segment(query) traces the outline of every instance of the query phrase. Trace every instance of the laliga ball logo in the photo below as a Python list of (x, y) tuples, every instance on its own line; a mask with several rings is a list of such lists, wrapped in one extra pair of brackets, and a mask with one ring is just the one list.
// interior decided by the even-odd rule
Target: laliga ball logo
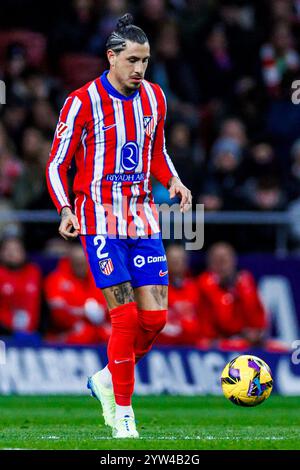
[(134, 261), (134, 265), (139, 268), (145, 265), (145, 258), (143, 256), (139, 255), (138, 255), (132, 260)]

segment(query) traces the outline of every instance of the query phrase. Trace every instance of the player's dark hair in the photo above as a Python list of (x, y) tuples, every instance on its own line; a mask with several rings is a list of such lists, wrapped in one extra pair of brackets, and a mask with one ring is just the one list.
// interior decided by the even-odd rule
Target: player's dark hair
[(126, 45), (126, 40), (142, 44), (149, 42), (146, 35), (142, 29), (132, 24), (133, 18), (131, 14), (127, 13), (118, 19), (117, 25), (114, 31), (110, 35), (106, 43), (106, 50), (110, 49), (117, 53), (118, 53), (125, 49)]

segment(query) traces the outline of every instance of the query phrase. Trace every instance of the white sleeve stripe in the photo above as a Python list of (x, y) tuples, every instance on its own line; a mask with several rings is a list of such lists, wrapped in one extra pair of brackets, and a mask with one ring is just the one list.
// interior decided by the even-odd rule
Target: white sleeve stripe
[(174, 176), (178, 177), (178, 174), (170, 157), (168, 153), (167, 152), (165, 143), (165, 139), (164, 137), (163, 150), (163, 154), (165, 158), (165, 160), (168, 166), (170, 171), (173, 175)]
[(71, 140), (72, 135), (76, 118), (82, 105), (81, 101), (76, 97), (75, 97), (73, 102), (68, 112), (66, 122), (68, 128), (66, 132), (61, 140), (58, 150), (55, 157), (50, 164), (48, 169), (49, 177), (50, 182), (54, 192), (58, 200), (61, 205), (69, 205), (69, 202), (59, 175), (58, 167), (62, 163), (64, 159), (67, 154)]
[(82, 105), (81, 101), (75, 96), (74, 100), (71, 106), (67, 115), (66, 123), (68, 127), (62, 138), (56, 155), (53, 161), (57, 162), (58, 165), (62, 162), (66, 155), (70, 144), (76, 118), (79, 112)]

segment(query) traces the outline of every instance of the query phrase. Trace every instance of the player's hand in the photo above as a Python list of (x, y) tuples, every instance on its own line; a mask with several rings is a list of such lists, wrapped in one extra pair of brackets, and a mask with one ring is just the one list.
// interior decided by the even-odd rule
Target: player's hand
[(170, 196), (171, 199), (178, 195), (181, 199), (180, 206), (180, 210), (183, 214), (183, 212), (187, 212), (191, 208), (192, 204), (192, 196), (191, 192), (188, 188), (184, 186), (180, 179), (176, 177), (172, 177), (169, 183), (170, 184), (169, 188), (169, 192)]
[(60, 235), (66, 240), (73, 239), (77, 237), (78, 236), (80, 227), (79, 224), (77, 217), (74, 215), (69, 207), (64, 207), (61, 212), (61, 222), (58, 230)]

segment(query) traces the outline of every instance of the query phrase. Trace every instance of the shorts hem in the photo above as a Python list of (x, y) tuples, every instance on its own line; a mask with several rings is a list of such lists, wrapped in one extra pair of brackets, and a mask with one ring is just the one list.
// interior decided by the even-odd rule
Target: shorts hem
[(103, 287), (99, 286), (96, 282), (96, 287), (101, 288), (99, 289), (103, 289), (115, 286), (122, 284), (126, 282), (130, 282), (131, 284), (132, 280), (130, 279), (126, 280), (123, 280), (119, 282), (113, 282), (108, 285), (106, 285)]
[(136, 283), (131, 282), (133, 288), (144, 287), (142, 286), (153, 285), (167, 285), (168, 287), (169, 283), (168, 280), (163, 282), (161, 279), (161, 282), (151, 282), (144, 280), (146, 281), (141, 281), (141, 282), (136, 284)]

